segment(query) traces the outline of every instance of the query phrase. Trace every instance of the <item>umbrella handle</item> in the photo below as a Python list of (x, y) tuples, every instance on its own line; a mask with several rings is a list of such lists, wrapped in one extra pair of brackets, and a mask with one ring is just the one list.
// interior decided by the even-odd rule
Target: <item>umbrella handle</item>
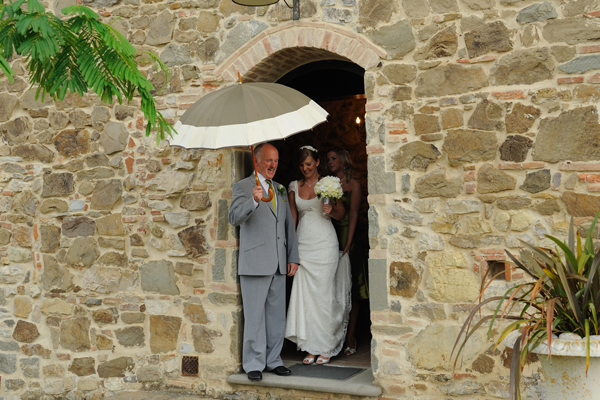
[[(256, 182), (256, 186), (260, 186), (260, 182), (257, 173), (257, 169), (256, 158), (254, 154), (254, 148), (255, 147), (251, 146), (253, 162), (254, 164), (255, 178)], [(265, 198), (264, 196), (261, 200), (264, 202), (270, 202), (273, 198), (274, 194), (272, 189), (270, 187), (268, 191), (269, 195), (269, 196)]]

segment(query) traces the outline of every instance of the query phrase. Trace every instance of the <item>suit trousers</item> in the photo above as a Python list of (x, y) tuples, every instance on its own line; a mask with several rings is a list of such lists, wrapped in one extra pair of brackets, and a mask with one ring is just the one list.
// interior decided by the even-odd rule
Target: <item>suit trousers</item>
[(243, 303), (244, 325), (244, 331), (242, 361), (244, 372), (269, 370), (284, 365), (280, 354), (284, 342), (286, 318), (286, 276), (278, 271), (274, 274), (266, 276), (240, 275), (240, 283)]

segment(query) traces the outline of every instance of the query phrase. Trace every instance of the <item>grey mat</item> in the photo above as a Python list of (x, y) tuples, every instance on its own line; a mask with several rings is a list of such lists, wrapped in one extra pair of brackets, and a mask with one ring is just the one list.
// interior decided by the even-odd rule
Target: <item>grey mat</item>
[(328, 365), (319, 365), (315, 364), (309, 365), (300, 364), (291, 365), (289, 368), (292, 372), (292, 376), (341, 380), (345, 380), (365, 370), (364, 368), (350, 367), (339, 367)]

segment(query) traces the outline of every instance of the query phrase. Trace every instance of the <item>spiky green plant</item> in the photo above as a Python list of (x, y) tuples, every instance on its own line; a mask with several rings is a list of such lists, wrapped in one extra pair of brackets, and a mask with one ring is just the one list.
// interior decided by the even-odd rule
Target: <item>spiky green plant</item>
[[(491, 276), (489, 269), (482, 282), (478, 305), (472, 310), (459, 333), (452, 352), (458, 348), (456, 362), (470, 336), (482, 325), (489, 321), (488, 339), (497, 321), (508, 320), (509, 324), (504, 328), (496, 341), (496, 347), (510, 332), (517, 331), (521, 333), (514, 344), (510, 366), (510, 395), (512, 400), (520, 399), (519, 383), (527, 355), (544, 341), (548, 343), (548, 355), (551, 356), (552, 334), (571, 333), (577, 334), (586, 339), (586, 373), (589, 366), (590, 349), (589, 336), (600, 334), (599, 318), (600, 294), (600, 251), (595, 254), (592, 238), (598, 215), (596, 215), (587, 234), (583, 246), (579, 230), (576, 235), (572, 217), (566, 243), (555, 237), (545, 235), (558, 246), (553, 249), (533, 246), (522, 241), (528, 251), (520, 250), (520, 260), (507, 251), (508, 256), (516, 268), (524, 271), (529, 278), (528, 282), (517, 284), (505, 292), (503, 296), (495, 296), (482, 300), (486, 290), (497, 275)], [(485, 305), (495, 301), (499, 301), (494, 314), (483, 316), (473, 324), (475, 318)]]
[[(171, 126), (156, 108), (156, 102), (150, 92), (155, 89), (148, 79), (140, 72), (135, 58), (136, 50), (125, 37), (109, 25), (101, 22), (99, 16), (86, 6), (72, 5), (60, 11), (70, 18), (62, 20), (46, 10), (38, 0), (10, 0), (5, 5), (4, 0), (0, 0), (0, 69), (13, 83), (13, 71), (7, 61), (14, 55), (24, 56), (31, 86), (37, 85), (36, 99), (48, 95), (54, 99), (63, 100), (68, 91), (84, 96), (90, 89), (105, 102), (111, 104), (115, 98), (122, 104), (123, 99), (132, 100), (136, 92), (141, 99), (141, 110), (147, 120), (146, 135), (150, 134), (153, 129), (157, 131), (157, 141), (165, 138), (165, 133), (170, 135), (173, 131)], [(158, 68), (168, 72), (166, 65), (154, 54), (146, 53)]]

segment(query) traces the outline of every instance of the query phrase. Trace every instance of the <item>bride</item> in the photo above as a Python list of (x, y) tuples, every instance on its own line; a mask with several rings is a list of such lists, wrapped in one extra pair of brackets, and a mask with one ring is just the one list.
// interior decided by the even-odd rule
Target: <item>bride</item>
[(345, 336), (350, 308), (350, 263), (347, 255), (341, 258), (336, 233), (330, 218), (341, 219), (346, 215), (342, 201), (337, 201), (335, 205), (322, 204), (315, 192), (314, 187), (321, 177), (318, 171), (320, 160), (316, 149), (310, 146), (304, 146), (299, 149), (299, 166), (304, 178), (290, 183), (288, 194), (289, 203), (297, 228), (297, 235), (300, 264), (293, 281), (286, 325), (286, 338), (296, 343), (299, 349), (308, 353), (302, 363), (313, 364), (317, 355), (316, 364), (325, 364), (341, 350)]

